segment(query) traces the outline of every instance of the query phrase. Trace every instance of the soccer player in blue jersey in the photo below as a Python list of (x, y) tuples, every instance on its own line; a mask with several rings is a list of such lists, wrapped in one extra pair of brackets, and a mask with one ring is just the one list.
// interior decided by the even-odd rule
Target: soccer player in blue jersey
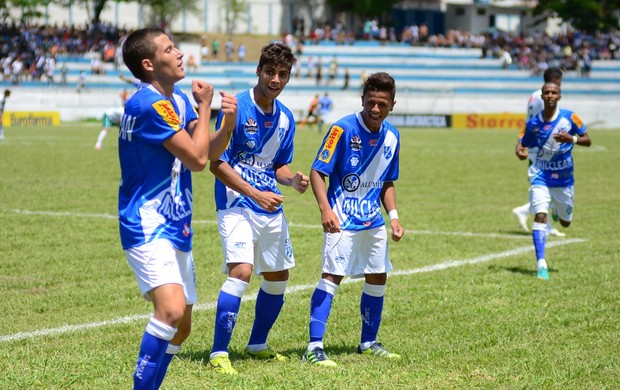
[[(121, 172), (118, 205), (121, 243), (142, 295), (153, 304), (154, 310), (143, 335), (133, 379), (135, 389), (159, 389), (170, 362), (190, 332), (192, 306), (197, 300), (192, 247), (192, 192), (191, 171), (202, 171), (209, 160), (217, 158), (228, 144), (231, 134), (224, 131), (211, 134), (209, 127), (213, 87), (204, 81), (193, 80), (192, 95), (199, 108), (195, 111), (188, 97), (175, 83), (184, 78), (183, 55), (162, 29), (146, 28), (135, 31), (128, 36), (123, 46), (123, 60), (133, 75), (142, 82), (138, 91), (127, 101), (119, 132), (119, 157)], [(236, 115), (236, 97), (222, 92), (222, 111), (226, 119), (234, 122)]]
[[(526, 122), (528, 121), (536, 115), (543, 111), (544, 107), (544, 103), (542, 97), (542, 93), (541, 89), (539, 89), (532, 93), (528, 101), (527, 109)], [(530, 203), (528, 202), (512, 210), (523, 230), (529, 233), (528, 220), (530, 212)], [(544, 83), (551, 82), (561, 85), (563, 75), (563, 71), (557, 67), (550, 67), (543, 73)], [(565, 236), (565, 233), (561, 232), (552, 226), (551, 219), (548, 219), (547, 226), (547, 234), (560, 237)], [(534, 148), (527, 152), (529, 156), (529, 164), (531, 165), (534, 161), (538, 150)], [(522, 132), (517, 143), (517, 148), (523, 148), (520, 144), (520, 139), (524, 133)], [(551, 213), (554, 213), (553, 208)]]
[[(310, 177), (313, 192), (319, 207), (324, 234), (322, 275), (310, 300), (309, 343), (302, 360), (321, 366), (336, 366), (335, 362), (327, 357), (324, 349), (323, 340), (334, 297), (344, 276), (365, 278), (360, 304), (361, 320), (361, 339), (357, 350), (360, 354), (396, 360), (400, 355), (387, 351), (377, 339), (381, 319), (388, 272), (393, 269), (388, 255), (388, 236), (381, 210), (382, 205), (388, 213), (392, 239), (397, 242), (404, 236), (404, 230), (399, 221), (396, 206), (396, 193), (394, 183), (399, 177), (399, 164), (400, 135), (397, 129), (385, 120), (395, 105), (395, 81), (389, 74), (381, 72), (369, 75), (363, 86), (362, 111), (346, 116), (333, 124), (325, 137), (312, 166)], [(330, 177), (327, 189), (325, 177)]]
[(237, 95), (238, 103), (238, 116), (235, 122), (220, 115), (215, 123), (218, 131), (233, 131), (232, 142), (218, 160), (211, 162), (210, 169), (215, 176), (215, 198), (224, 259), (222, 270), (228, 275), (218, 295), (213, 345), (210, 357), (210, 366), (217, 372), (225, 374), (237, 374), (229, 359), (228, 348), (236, 322), (242, 298), (248, 286), (253, 272), (263, 277), (255, 306), (255, 320), (245, 352), (249, 357), (260, 359), (283, 360), (285, 356), (278, 354), (267, 345), (267, 337), (282, 308), (290, 270), (294, 265), (294, 257), (287, 224), (282, 207), (283, 197), (277, 184), (291, 186), (300, 193), (305, 193), (309, 184), (309, 178), (300, 171), (293, 173), (289, 168), (293, 155), (293, 141), (295, 133), (295, 122), (291, 111), (277, 99), (289, 81), (292, 67), (296, 60), (291, 50), (286, 44), (279, 42), (263, 46), (256, 72), (258, 79), (256, 86)]
[[(559, 109), (557, 104), (561, 97), (561, 89), (558, 84), (547, 82), (542, 89), (542, 96), (544, 104), (544, 110), (527, 122), (525, 130), (520, 142), (523, 147), (532, 148), (537, 148), (536, 157), (528, 172), (531, 186), (529, 192), (531, 207), (535, 215), (532, 232), (537, 261), (537, 278), (549, 280), (548, 268), (545, 258), (545, 252), (547, 229), (547, 212), (552, 205), (556, 208), (560, 223), (564, 227), (568, 227), (573, 219), (574, 199), (574, 164), (572, 153), (574, 145), (591, 146), (591, 140), (581, 118), (575, 113), (566, 109)], [(516, 153), (518, 159), (525, 160), (529, 155), (517, 146)]]

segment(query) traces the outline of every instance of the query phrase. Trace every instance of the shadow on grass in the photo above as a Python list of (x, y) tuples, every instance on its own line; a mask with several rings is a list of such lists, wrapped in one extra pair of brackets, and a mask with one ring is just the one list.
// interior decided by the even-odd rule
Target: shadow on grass
[[(201, 361), (204, 365), (208, 364), (210, 357), (210, 350), (194, 351), (186, 351), (182, 350), (176, 357), (180, 359), (185, 359), (193, 361)], [(353, 346), (343, 345), (334, 345), (336, 346), (324, 345), (329, 357), (338, 356), (351, 355), (356, 354), (357, 349), (357, 345)], [(289, 359), (293, 360), (297, 359), (301, 360), (306, 350), (305, 346), (304, 348), (293, 348), (282, 350), (276, 351)], [(243, 350), (229, 349), (229, 357), (232, 362), (252, 359), (246, 355)]]
[[(537, 273), (534, 263), (531, 267), (526, 267), (528, 268), (517, 266), (509, 267), (505, 267), (494, 265), (489, 266), (488, 269), (494, 271), (498, 270), (502, 270), (514, 273), (535, 277)], [(550, 274), (558, 271), (553, 268), (549, 268), (548, 271)]]

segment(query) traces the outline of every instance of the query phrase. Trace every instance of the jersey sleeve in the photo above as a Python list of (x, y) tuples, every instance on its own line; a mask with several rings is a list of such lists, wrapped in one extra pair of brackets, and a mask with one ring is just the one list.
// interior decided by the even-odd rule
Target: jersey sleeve
[(323, 173), (328, 176), (332, 173), (338, 160), (337, 156), (341, 148), (338, 147), (344, 133), (344, 129), (338, 125), (333, 125), (323, 140), (322, 144), (319, 149), (311, 168)]
[(577, 134), (579, 135), (583, 135), (587, 130), (585, 125), (579, 115), (573, 112), (570, 114), (571, 130), (573, 131)]
[(142, 117), (144, 121), (141, 132), (141, 135), (145, 142), (156, 144), (161, 144), (166, 140), (181, 130), (181, 120), (179, 116), (175, 111), (172, 103), (168, 100), (163, 99), (145, 102), (145, 106), (142, 111), (146, 114)]

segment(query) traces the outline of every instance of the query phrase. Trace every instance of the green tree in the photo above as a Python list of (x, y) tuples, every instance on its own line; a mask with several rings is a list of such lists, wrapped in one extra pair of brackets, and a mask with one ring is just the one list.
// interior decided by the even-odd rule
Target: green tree
[(151, 24), (160, 26), (166, 23), (168, 23), (183, 12), (199, 13), (199, 10), (196, 5), (196, 0), (154, 0), (146, 1), (142, 0), (142, 3), (151, 8)]
[(596, 31), (602, 31), (606, 32), (618, 30), (620, 26), (619, 22), (620, 10), (620, 0), (539, 0), (537, 4), (532, 10), (532, 14), (535, 18), (535, 24), (542, 23), (550, 16), (559, 18), (564, 22), (566, 22), (576, 29), (592, 33)]
[(44, 15), (40, 6), (44, 6), (47, 2), (46, 0), (16, 0), (10, 1), (4, 0), (0, 0), (0, 21), (5, 22), (11, 19), (11, 16), (8, 10), (15, 9), (20, 9), (20, 22), (24, 23), (28, 22), (32, 18), (38, 18)]
[(229, 36), (233, 35), (236, 29), (238, 21), (243, 20), (248, 21), (248, 0), (225, 0), (224, 4), (226, 32)]

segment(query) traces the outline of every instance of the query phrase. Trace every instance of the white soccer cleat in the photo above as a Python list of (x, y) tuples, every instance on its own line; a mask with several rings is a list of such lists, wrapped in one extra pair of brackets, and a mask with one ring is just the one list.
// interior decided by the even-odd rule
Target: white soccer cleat
[(548, 235), (559, 237), (565, 237), (566, 235), (565, 233), (561, 232), (558, 230), (554, 228), (553, 229), (549, 229), (547, 232)]
[(529, 213), (524, 213), (517, 207), (512, 210), (513, 213), (517, 219), (520, 225), (525, 232), (529, 232), (529, 228), (527, 222), (527, 220)]

